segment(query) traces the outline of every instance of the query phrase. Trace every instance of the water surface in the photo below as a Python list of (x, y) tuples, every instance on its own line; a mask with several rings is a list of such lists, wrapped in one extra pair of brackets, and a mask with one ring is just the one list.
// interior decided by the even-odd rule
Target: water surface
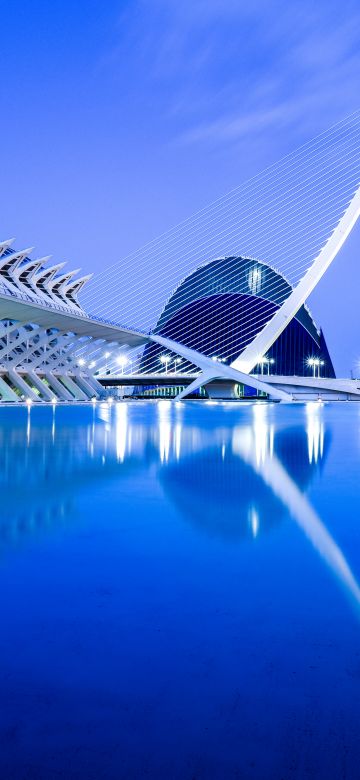
[(360, 700), (360, 403), (286, 405), (231, 403), (170, 403), (165, 401), (70, 407), (0, 408), (1, 480), (0, 539), (1, 634), (0, 639), (0, 777), (7, 778), (147, 778), (183, 780), (322, 778), (359, 778), (359, 732)]

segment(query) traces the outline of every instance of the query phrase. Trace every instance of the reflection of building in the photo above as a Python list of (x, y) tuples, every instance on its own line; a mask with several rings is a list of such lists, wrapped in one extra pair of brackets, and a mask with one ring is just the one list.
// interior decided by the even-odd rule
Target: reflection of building
[(191, 522), (202, 527), (207, 533), (231, 539), (251, 538), (276, 525), (283, 516), (284, 508), (264, 482), (238, 453), (239, 444), (250, 436), (255, 457), (261, 463), (276, 455), (303, 492), (324, 461), (330, 441), (320, 424), (316, 427), (319, 409), (316, 404), (313, 414), (307, 414), (308, 428), (298, 427), (276, 432), (265, 416), (265, 405), (256, 406), (253, 424), (238, 428), (224, 422), (223, 417), (210, 431), (190, 415), (185, 425), (175, 407), (165, 402), (149, 409), (136, 405), (102, 403), (94, 407), (41, 409), (22, 410), (21, 415), (14, 417), (12, 411), (2, 411), (3, 421), (0, 431), (0, 485), (3, 497), (0, 515), (0, 549), (48, 531), (54, 527), (73, 520), (77, 515), (82, 492), (88, 493), (101, 482), (139, 478), (148, 471), (154, 473), (171, 503)]
[[(221, 410), (199, 416), (197, 404), (189, 408), (185, 418), (183, 409), (166, 403), (151, 406), (104, 403), (94, 409), (59, 407), (47, 411), (35, 408), (15, 417), (5, 411), (0, 432), (0, 480), (3, 497), (0, 514), (0, 555), (9, 546), (18, 545), (55, 527), (75, 521), (88, 522), (89, 491), (97, 491), (100, 483), (107, 482), (107, 491), (114, 489), (114, 506), (121, 505), (121, 495), (132, 495), (145, 476), (150, 491), (139, 501), (147, 523), (159, 505), (148, 500), (153, 487), (158, 500), (158, 482), (169, 501), (187, 521), (208, 535), (232, 541), (255, 539), (278, 524), (284, 517), (291, 517), (359, 604), (360, 590), (343, 555), (308, 501), (306, 494), (311, 480), (321, 470), (326, 458), (332, 434), (326, 427), (322, 407), (311, 403), (306, 408), (307, 427), (303, 426), (303, 411), (299, 409), (300, 419), (284, 427), (267, 404), (252, 404), (240, 421), (236, 410), (227, 417)], [(119, 479), (127, 487), (119, 492)], [(96, 515), (98, 503), (90, 500)]]
[[(205, 355), (229, 364), (234, 361), (281, 306), (291, 291), (291, 285), (282, 275), (266, 264), (253, 259), (238, 257), (228, 257), (214, 260), (198, 268), (181, 282), (165, 305), (153, 332), (183, 344)], [(274, 343), (256, 370), (260, 373), (266, 374), (308, 376), (315, 370), (324, 377), (335, 377), (334, 370), (322, 331), (318, 329), (307, 307), (303, 305)], [(145, 347), (142, 366), (148, 373), (167, 371), (169, 367), (176, 371), (176, 355), (164, 355), (164, 350), (159, 344), (151, 343)], [(183, 361), (182, 370), (190, 369), (190, 365)]]
[[(186, 520), (201, 529), (204, 533), (233, 541), (237, 539), (254, 538), (278, 525), (286, 513), (286, 508), (263, 479), (261, 475), (261, 466), (277, 457), (301, 491), (306, 491), (315, 474), (323, 467), (330, 444), (330, 434), (324, 437), (322, 454), (317, 462), (308, 458), (308, 435), (301, 426), (279, 431), (274, 435), (273, 427), (255, 420), (254, 426), (215, 430), (210, 438), (208, 448), (200, 460), (197, 452), (185, 451), (179, 462), (173, 457), (160, 469), (159, 478), (167, 496), (178, 508)], [(240, 455), (239, 443), (249, 445), (258, 461), (260, 473), (256, 472)]]

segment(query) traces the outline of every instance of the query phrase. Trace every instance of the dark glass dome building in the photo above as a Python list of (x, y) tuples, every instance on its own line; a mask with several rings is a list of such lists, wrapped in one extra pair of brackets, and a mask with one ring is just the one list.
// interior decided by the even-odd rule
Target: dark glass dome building
[[(213, 260), (201, 266), (182, 280), (165, 305), (154, 330), (157, 334), (165, 336), (201, 352), (209, 357), (229, 363), (236, 359), (278, 309), (292, 290), (290, 283), (277, 271), (265, 263), (249, 258), (232, 256)], [(254, 372), (288, 375), (309, 376), (314, 370), (314, 364), (310, 361), (316, 360), (316, 372), (325, 377), (334, 377), (335, 373), (322, 331), (316, 325), (307, 307), (302, 305), (295, 317), (278, 338), (266, 355), (266, 363), (254, 368)], [(175, 369), (175, 355), (167, 353), (165, 357), (163, 347), (153, 343), (146, 346), (142, 361), (142, 369), (148, 372), (171, 371)], [(181, 371), (189, 369), (190, 365), (182, 361)]]

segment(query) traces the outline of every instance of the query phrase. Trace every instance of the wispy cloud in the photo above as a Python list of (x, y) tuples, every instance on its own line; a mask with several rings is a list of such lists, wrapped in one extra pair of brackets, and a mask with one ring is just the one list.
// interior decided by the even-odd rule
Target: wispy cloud
[[(301, 3), (257, 0), (251, 4), (213, 0), (193, 2), (169, 3), (164, 0), (152, 0), (152, 8), (161, 16), (162, 26), (149, 74), (156, 82), (172, 82), (172, 96), (166, 107), (169, 114), (177, 114), (177, 124), (183, 126), (176, 136), (177, 143), (233, 143), (246, 136), (273, 128), (285, 129), (300, 124), (304, 132), (311, 132), (353, 110), (358, 102), (358, 87), (360, 80), (360, 9), (357, 2), (345, 2), (342, 8), (330, 0), (319, 0), (316, 4), (307, 0)], [(141, 7), (146, 10), (148, 3), (144, 0)]]

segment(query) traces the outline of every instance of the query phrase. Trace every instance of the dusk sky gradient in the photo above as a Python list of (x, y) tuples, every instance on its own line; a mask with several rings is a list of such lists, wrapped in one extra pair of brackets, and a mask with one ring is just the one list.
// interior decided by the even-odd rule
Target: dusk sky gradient
[[(1, 139), (1, 239), (16, 236), (16, 248), (35, 246), (37, 255), (52, 254), (55, 261), (68, 260), (84, 272), (99, 271), (184, 219), (360, 107), (360, 6), (357, 0), (280, 1), (202, 0), (106, 0), (0, 1), (2, 44), (0, 91), (3, 111)], [(360, 259), (360, 224), (309, 302), (316, 321), (323, 327), (338, 374), (347, 375), (360, 359)]]

